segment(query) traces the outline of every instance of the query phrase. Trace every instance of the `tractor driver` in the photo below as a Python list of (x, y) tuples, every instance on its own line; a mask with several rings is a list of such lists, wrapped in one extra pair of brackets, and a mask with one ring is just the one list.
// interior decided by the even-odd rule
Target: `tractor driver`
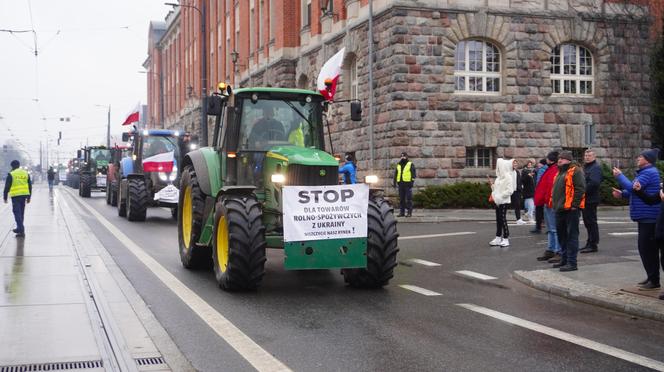
[(249, 143), (256, 149), (262, 149), (262, 145), (269, 141), (286, 141), (286, 135), (282, 123), (275, 119), (274, 118), (274, 111), (272, 106), (265, 106), (263, 109), (263, 117), (257, 121), (253, 126), (249, 138)]
[(160, 139), (155, 139), (150, 145), (148, 149), (149, 156), (153, 156), (164, 153), (168, 152), (168, 150), (166, 146), (162, 140)]

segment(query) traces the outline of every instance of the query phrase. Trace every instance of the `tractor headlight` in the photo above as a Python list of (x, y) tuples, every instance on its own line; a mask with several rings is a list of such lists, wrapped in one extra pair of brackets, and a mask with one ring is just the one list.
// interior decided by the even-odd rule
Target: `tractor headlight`
[(158, 172), (158, 176), (161, 181), (168, 181), (168, 175), (164, 172)]
[(177, 171), (175, 170), (173, 170), (170, 175), (169, 178), (170, 181), (175, 181), (177, 177)]
[(285, 175), (277, 173), (278, 174), (272, 174), (271, 176), (271, 180), (273, 183), (277, 183), (281, 184), (285, 183), (286, 180)]
[(366, 176), (365, 177), (365, 183), (370, 184), (376, 184), (380, 181), (379, 180), (378, 176), (374, 175), (368, 175)]
[(195, 150), (197, 148), (197, 144), (193, 143), (192, 142), (189, 146), (190, 151), (191, 150)]

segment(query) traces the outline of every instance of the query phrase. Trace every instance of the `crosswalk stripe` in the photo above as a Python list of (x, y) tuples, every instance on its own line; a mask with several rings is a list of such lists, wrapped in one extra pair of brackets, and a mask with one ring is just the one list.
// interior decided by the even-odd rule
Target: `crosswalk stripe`
[(454, 272), (460, 275), (474, 278), (482, 280), (494, 280), (499, 278), (495, 277), (475, 272), (467, 270), (459, 270), (461, 271), (456, 271)]
[(423, 265), (426, 266), (434, 267), (441, 266), (441, 264), (420, 259), (415, 258), (411, 258), (406, 261), (410, 262)]
[(467, 309), (505, 322), (514, 325), (537, 332), (596, 351), (636, 364), (659, 371), (664, 371), (664, 363), (656, 360), (594, 341), (532, 322), (487, 308), (471, 304), (460, 303), (459, 306)]
[(436, 292), (426, 289), (412, 285), (399, 285), (399, 287), (427, 296), (439, 296), (443, 294)]
[(411, 236), (401, 237), (397, 238), (400, 240), (421, 239), (432, 238), (441, 237), (456, 236), (469, 235), (476, 234), (476, 232), (457, 232), (453, 233), (436, 234), (422, 235)]

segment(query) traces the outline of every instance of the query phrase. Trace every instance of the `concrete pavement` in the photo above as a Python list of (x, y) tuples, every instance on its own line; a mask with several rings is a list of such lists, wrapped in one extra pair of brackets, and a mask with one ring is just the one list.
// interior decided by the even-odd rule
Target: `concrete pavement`
[(57, 188), (52, 193), (43, 185), (35, 185), (31, 203), (26, 208), (26, 238), (16, 238), (10, 230), (14, 227), (11, 204), (0, 204), (0, 279), (4, 289), (0, 297), (0, 370), (56, 370), (65, 369), (151, 371), (187, 370), (192, 369), (93, 233), (81, 219), (74, 202)]
[[(640, 291), (636, 284), (645, 278), (645, 274), (639, 255), (625, 257), (623, 262), (579, 266), (579, 271), (563, 273), (555, 269), (524, 271), (514, 271), (511, 277), (534, 288), (559, 296), (629, 314), (655, 320), (664, 321), (664, 301), (657, 299), (662, 290)], [(457, 209), (419, 210), (415, 209), (411, 218), (401, 217), (397, 218), (400, 223), (448, 222), (471, 221), (495, 221), (494, 211), (490, 209)], [(599, 208), (598, 213), (601, 219), (602, 212), (624, 212), (628, 218), (628, 207), (614, 207), (607, 206)], [(507, 218), (512, 218), (514, 213), (509, 213)], [(516, 222), (512, 219), (509, 223)]]

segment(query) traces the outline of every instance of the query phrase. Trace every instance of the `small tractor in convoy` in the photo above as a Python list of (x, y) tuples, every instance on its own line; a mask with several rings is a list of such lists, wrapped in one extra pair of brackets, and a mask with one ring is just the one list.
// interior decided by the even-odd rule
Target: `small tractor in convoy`
[(106, 191), (106, 184), (109, 161), (110, 161), (110, 149), (104, 146), (89, 146), (77, 151), (80, 159), (81, 159), (79, 171), (79, 195), (83, 197), (91, 197), (91, 190), (100, 191)]
[[(212, 266), (219, 286), (226, 290), (248, 290), (258, 288), (265, 274), (266, 248), (284, 249), (284, 265), (287, 270), (320, 269), (340, 269), (345, 280), (351, 287), (376, 288), (386, 285), (392, 277), (398, 251), (396, 221), (392, 208), (379, 189), (372, 189), (367, 185), (351, 185), (365, 188), (368, 201), (363, 201), (365, 210), (362, 221), (366, 227), (362, 238), (317, 240), (312, 238), (296, 241), (284, 237), (290, 232), (285, 226), (285, 209), (287, 187), (338, 187), (338, 160), (325, 150), (323, 117), (329, 105), (321, 94), (309, 90), (273, 88), (245, 88), (234, 91), (223, 83), (219, 85), (220, 92), (208, 98), (207, 114), (217, 116), (211, 145), (188, 153), (183, 160), (183, 173), (181, 178), (178, 220), (179, 253), (183, 266), (190, 269)], [(361, 120), (360, 102), (351, 102), (352, 120)], [(376, 176), (366, 179), (367, 183), (377, 181)], [(344, 221), (332, 222), (343, 226)], [(331, 222), (314, 222), (325, 225)]]
[(145, 221), (148, 207), (163, 207), (170, 208), (173, 218), (177, 215), (178, 200), (179, 194), (177, 187), (180, 175), (178, 168), (181, 163), (182, 151), (186, 147), (183, 138), (183, 132), (175, 130), (163, 130), (151, 129), (140, 131), (136, 130), (130, 133), (123, 133), (123, 142), (131, 142), (130, 151), (130, 156), (122, 158), (116, 182), (115, 195), (111, 201), (116, 200), (119, 217), (126, 217), (130, 221)]
[(79, 189), (80, 175), (79, 177), (80, 160), (77, 158), (73, 158), (69, 160), (67, 169), (66, 182), (65, 180), (66, 185), (75, 189)]

